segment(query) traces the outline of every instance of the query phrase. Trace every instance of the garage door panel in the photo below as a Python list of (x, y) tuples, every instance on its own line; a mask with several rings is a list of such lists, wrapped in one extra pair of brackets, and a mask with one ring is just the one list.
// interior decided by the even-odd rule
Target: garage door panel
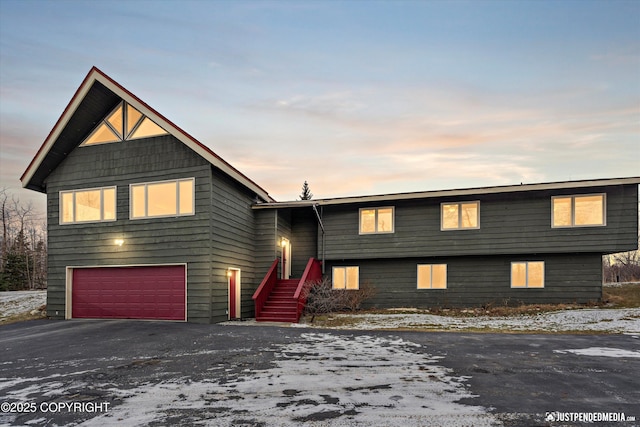
[(81, 268), (73, 270), (72, 285), (72, 318), (120, 318), (145, 319), (185, 320), (186, 275), (184, 266), (149, 266), (145, 267), (123, 267)]

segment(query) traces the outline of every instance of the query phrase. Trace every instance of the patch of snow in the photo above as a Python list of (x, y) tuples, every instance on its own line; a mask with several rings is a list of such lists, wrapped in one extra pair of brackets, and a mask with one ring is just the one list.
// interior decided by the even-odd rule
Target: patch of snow
[(127, 391), (122, 404), (112, 408), (106, 413), (84, 422), (82, 426), (101, 426), (116, 421), (122, 426), (134, 426), (154, 423), (169, 424), (171, 417), (186, 415), (195, 425), (215, 419), (215, 425), (256, 424), (287, 426), (320, 423), (327, 426), (381, 425), (402, 427), (432, 425), (463, 426), (489, 426), (499, 424), (486, 408), (458, 403), (461, 399), (474, 397), (466, 388), (467, 377), (454, 377), (450, 370), (436, 364), (437, 358), (417, 350), (421, 345), (398, 338), (365, 336), (340, 337), (319, 333), (302, 334), (302, 342), (280, 345), (265, 350), (276, 351), (276, 366), (270, 369), (244, 373), (227, 382), (220, 382), (213, 373), (211, 379), (195, 382), (184, 379), (145, 385)]
[(622, 349), (603, 347), (589, 347), (591, 348), (578, 349), (558, 350), (554, 350), (555, 353), (565, 354), (566, 353), (571, 353), (579, 355), (590, 356), (615, 357), (613, 358), (640, 358), (640, 351), (634, 351)]
[[(640, 333), (640, 307), (629, 309), (588, 309), (566, 310), (529, 315), (502, 317), (479, 316), (473, 317), (455, 317), (426, 314), (336, 314), (336, 318), (349, 318), (349, 325), (330, 327), (332, 329), (357, 329), (362, 330), (395, 329), (452, 330), (462, 331), (467, 330), (503, 330), (529, 332), (553, 332), (586, 331), (635, 334)], [(313, 324), (295, 325), (297, 327), (316, 327)], [(327, 326), (316, 326), (323, 328)]]
[(46, 303), (46, 290), (44, 291), (8, 291), (0, 292), (0, 322), (5, 318), (20, 314), (27, 313), (37, 309)]

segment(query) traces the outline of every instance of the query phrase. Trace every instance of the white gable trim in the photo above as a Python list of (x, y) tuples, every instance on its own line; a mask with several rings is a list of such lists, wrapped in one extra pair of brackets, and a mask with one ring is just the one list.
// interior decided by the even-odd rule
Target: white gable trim
[(31, 163), (21, 178), (22, 186), (26, 187), (37, 170), (44, 160), (65, 127), (92, 86), (95, 81), (99, 82), (125, 101), (137, 109), (213, 165), (244, 186), (250, 189), (264, 200), (270, 202), (274, 201), (265, 190), (245, 176), (206, 147), (158, 113), (99, 70), (94, 67), (89, 73), (67, 107)]

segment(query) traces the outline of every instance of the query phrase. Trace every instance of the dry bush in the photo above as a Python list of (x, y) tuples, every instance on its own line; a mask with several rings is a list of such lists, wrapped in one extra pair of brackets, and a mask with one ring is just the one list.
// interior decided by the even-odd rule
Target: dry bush
[(311, 323), (316, 315), (348, 310), (353, 312), (359, 309), (364, 301), (373, 297), (376, 293), (376, 289), (370, 282), (366, 281), (356, 290), (351, 290), (333, 289), (331, 281), (327, 276), (322, 279), (317, 281), (308, 282), (303, 289), (303, 295), (307, 301), (304, 314), (312, 316)]

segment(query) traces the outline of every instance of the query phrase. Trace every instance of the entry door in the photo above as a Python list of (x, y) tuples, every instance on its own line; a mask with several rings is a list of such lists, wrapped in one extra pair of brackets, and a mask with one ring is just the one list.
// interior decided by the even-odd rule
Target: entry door
[(282, 271), (281, 278), (286, 280), (290, 278), (291, 272), (291, 266), (292, 262), (291, 249), (291, 244), (289, 240), (282, 238)]
[(228, 269), (228, 309), (229, 319), (237, 319), (241, 317), (241, 309), (240, 300), (241, 302), (240, 270), (236, 269)]

